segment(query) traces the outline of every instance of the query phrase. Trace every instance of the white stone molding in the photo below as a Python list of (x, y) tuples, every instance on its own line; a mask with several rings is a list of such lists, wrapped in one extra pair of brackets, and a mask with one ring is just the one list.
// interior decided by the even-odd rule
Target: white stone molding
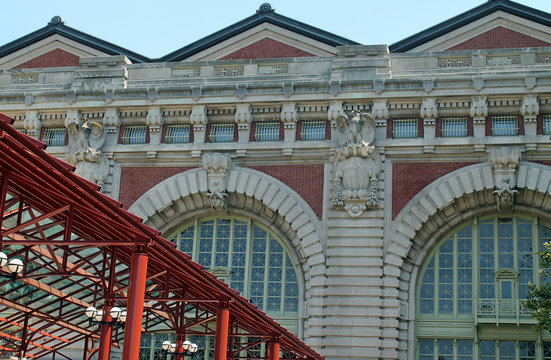
[[(397, 304), (389, 305), (385, 311), (399, 320), (397, 338), (392, 337), (387, 341), (395, 341), (402, 354), (403, 358), (407, 358), (406, 353), (415, 350), (415, 339), (414, 330), (417, 276), (419, 269), (432, 246), (445, 234), (461, 223), (475, 216), (495, 212), (497, 199), (493, 196), (496, 186), (496, 178), (493, 165), (489, 162), (467, 166), (452, 172), (438, 179), (419, 192), (400, 212), (389, 230), (389, 241), (386, 246), (383, 275), (385, 291), (390, 297), (399, 298), (402, 302), (410, 304), (410, 310), (403, 312)], [(522, 207), (523, 213), (532, 213), (550, 220), (551, 200), (551, 167), (530, 162), (519, 161), (516, 173), (516, 187), (518, 191), (516, 207)], [(505, 168), (513, 167), (517, 160), (516, 151), (503, 151), (501, 159), (509, 159), (505, 161), (493, 160), (498, 164), (505, 164)]]
[(190, 122), (193, 127), (194, 135), (194, 143), (201, 144), (205, 142), (206, 130), (205, 128), (208, 120), (207, 115), (207, 109), (205, 105), (194, 105), (192, 109), (190, 116)]
[(41, 122), (40, 117), (40, 113), (37, 111), (27, 111), (23, 123), (23, 127), (25, 128), (27, 135), (37, 139), (40, 137)]
[(488, 113), (487, 96), (477, 96), (472, 98), (471, 106), (470, 111), (470, 115), (473, 119), (474, 137), (480, 138), (485, 136), (485, 123)]
[[(256, 219), (281, 236), (284, 241), (289, 244), (293, 260), (303, 273), (304, 295), (304, 305), (299, 310), (299, 318), (304, 320), (304, 337), (306, 342), (312, 346), (321, 346), (321, 330), (323, 314), (319, 309), (323, 306), (323, 294), (325, 285), (326, 263), (321, 226), (320, 222), (312, 209), (295, 191), (275, 178), (253, 169), (238, 167), (231, 167), (226, 175), (227, 211), (231, 214), (242, 214)], [(130, 206), (129, 211), (143, 218), (147, 224), (167, 233), (179, 226), (185, 221), (208, 214), (213, 211), (208, 196), (208, 171), (202, 168), (197, 168), (173, 176), (161, 182), (149, 190)]]
[(285, 135), (284, 136), (284, 142), (294, 142), (296, 137), (295, 135), (296, 123), (299, 117), (298, 113), (297, 104), (295, 103), (283, 103), (281, 111), (281, 121), (283, 122)]
[(232, 164), (230, 156), (218, 153), (213, 153), (211, 154), (206, 154), (202, 155), (203, 167), (207, 172), (208, 182), (208, 191), (207, 195), (210, 199), (212, 207), (216, 209), (227, 209), (226, 197), (228, 196), (226, 190), (226, 176)]
[(526, 136), (537, 136), (537, 118), (539, 114), (540, 108), (537, 96), (533, 95), (528, 95), (523, 97), (521, 106), (520, 107), (520, 112), (524, 119), (525, 133)]
[(238, 126), (238, 138), (240, 143), (244, 143), (249, 141), (250, 135), (250, 124), (253, 118), (252, 114), (251, 105), (249, 104), (237, 104), (235, 114), (235, 121)]
[(146, 125), (149, 127), (150, 133), (156, 133), (160, 132), (163, 122), (162, 110), (160, 106), (153, 106), (148, 109), (148, 112), (146, 118)]

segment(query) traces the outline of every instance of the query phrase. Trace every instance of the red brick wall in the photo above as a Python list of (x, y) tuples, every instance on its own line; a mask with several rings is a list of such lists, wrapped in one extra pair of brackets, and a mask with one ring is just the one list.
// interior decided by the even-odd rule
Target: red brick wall
[(221, 60), (244, 59), (258, 59), (275, 58), (298, 57), (314, 57), (315, 55), (269, 38), (265, 38), (221, 58)]
[(322, 217), (323, 203), (324, 169), (323, 164), (314, 164), (312, 165), (283, 165), (261, 166), (252, 166), (249, 168), (262, 172), (275, 178), (287, 185), (300, 195), (311, 207), (319, 219)]
[(121, 183), (119, 197), (119, 201), (123, 203), (123, 208), (127, 209), (141, 196), (150, 189), (162, 181), (176, 174), (192, 169), (191, 167), (123, 167), (121, 170)]
[(537, 47), (550, 46), (551, 43), (540, 40), (518, 32), (501, 27), (497, 27), (495, 28), (476, 36), (462, 43), (448, 49), (449, 50), (466, 50), (489, 49), (519, 48), (528, 47)]
[(15, 67), (16, 69), (25, 68), (37, 68), (58, 67), (79, 66), (79, 57), (66, 51), (60, 49), (56, 49), (44, 54), (39, 56)]
[(422, 162), (418, 163), (393, 163), (392, 174), (392, 219), (394, 220), (399, 213), (403, 208), (418, 192), (437, 179), (453, 171), (466, 166), (474, 164), (473, 162), (436, 163), (435, 163)]

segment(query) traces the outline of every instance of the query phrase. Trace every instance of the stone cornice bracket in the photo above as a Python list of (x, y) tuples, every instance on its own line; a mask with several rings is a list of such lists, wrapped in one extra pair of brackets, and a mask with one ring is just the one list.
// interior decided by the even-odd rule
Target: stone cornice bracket
[(533, 95), (528, 95), (523, 97), (521, 106), (520, 108), (520, 112), (523, 116), (525, 122), (536, 122), (540, 109), (537, 96)]
[(227, 191), (226, 193), (227, 186), (226, 182), (227, 175), (232, 164), (230, 156), (218, 153), (214, 153), (210, 154), (205, 154), (202, 156), (203, 168), (207, 171), (208, 183), (208, 191), (207, 195), (210, 199), (212, 208), (217, 209), (227, 209)]
[(284, 127), (287, 128), (295, 128), (296, 123), (298, 120), (298, 111), (296, 103), (285, 103), (282, 105), (281, 114), (281, 119), (284, 123)]
[(372, 116), (376, 123), (384, 121), (385, 125), (389, 117), (389, 111), (388, 102), (385, 98), (384, 100), (375, 100), (373, 101), (372, 112)]
[(472, 100), (470, 111), (470, 115), (476, 123), (477, 122), (484, 121), (486, 117), (488, 114), (487, 97), (485, 96), (476, 96), (478, 97), (473, 97)]
[(490, 150), (489, 159), (493, 169), (494, 177), (495, 190), (493, 193), (496, 198), (497, 208), (498, 211), (513, 211), (514, 197), (519, 192), (515, 189), (516, 185), (516, 173), (520, 160), (521, 152), (520, 148), (494, 148)]
[(438, 117), (438, 110), (436, 102), (436, 98), (424, 98), (422, 102), (422, 103), (420, 111), (420, 115), (424, 120), (435, 119)]
[(192, 107), (192, 109), (190, 117), (190, 122), (193, 126), (195, 131), (196, 130), (204, 130), (204, 128), (208, 120), (207, 115), (207, 109), (205, 105), (197, 105)]
[(106, 129), (107, 134), (108, 133), (113, 133), (117, 132), (117, 128), (121, 126), (121, 122), (119, 114), (119, 109), (117, 108), (107, 108), (104, 114), (103, 123)]
[(40, 113), (37, 111), (27, 111), (26, 114), (23, 124), (27, 134), (28, 135), (35, 138), (40, 135), (41, 123), (40, 117)]
[(332, 126), (335, 126), (336, 122), (338, 116), (343, 114), (343, 102), (341, 101), (333, 101), (329, 103), (328, 116), (328, 118), (331, 122)]
[(160, 106), (156, 106), (148, 108), (148, 113), (146, 117), (146, 123), (149, 128), (150, 132), (159, 132), (163, 124), (162, 110)]
[(251, 108), (250, 104), (237, 104), (236, 106), (235, 117), (235, 121), (238, 125), (238, 130), (248, 130), (251, 122), (252, 122), (252, 117)]

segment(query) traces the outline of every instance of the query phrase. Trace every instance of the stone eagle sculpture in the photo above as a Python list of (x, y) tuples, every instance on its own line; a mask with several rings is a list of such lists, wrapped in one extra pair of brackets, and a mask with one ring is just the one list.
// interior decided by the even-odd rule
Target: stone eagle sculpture
[(354, 144), (358, 145), (369, 146), (373, 144), (375, 133), (375, 122), (371, 115), (371, 114), (355, 110), (350, 113), (350, 116), (342, 114), (337, 117), (338, 141), (339, 145), (345, 145)]

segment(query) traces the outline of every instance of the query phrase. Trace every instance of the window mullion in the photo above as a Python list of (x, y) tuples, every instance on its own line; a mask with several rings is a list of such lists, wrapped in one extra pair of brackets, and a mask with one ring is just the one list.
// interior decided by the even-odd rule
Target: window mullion
[(195, 219), (194, 223), (195, 231), (194, 229), (193, 239), (193, 243), (192, 254), (189, 254), (192, 256), (192, 260), (196, 261), (197, 263), (198, 259), (199, 239), (200, 230), (200, 226), (199, 219)]
[(216, 267), (215, 264), (216, 258), (217, 242), (218, 234), (217, 236), (218, 230), (218, 219), (214, 219), (213, 222), (214, 222), (213, 229), (213, 235), (211, 249), (211, 260), (209, 270), (211, 270)]
[(268, 285), (269, 281), (270, 249), (270, 236), (268, 232), (266, 232), (266, 236), (265, 239), (266, 243), (266, 247), (264, 269), (264, 273), (263, 296), (263, 309), (266, 313), (267, 312), (268, 306)]
[(480, 258), (479, 254), (480, 248), (479, 232), (478, 219), (475, 218), (473, 223), (472, 238), (472, 243), (471, 245), (473, 257), (472, 267), (473, 275), (473, 284), (472, 288), (473, 294), (473, 316), (476, 317), (478, 316), (478, 303), (479, 295), (480, 273)]
[(251, 298), (250, 288), (251, 284), (251, 276), (252, 260), (250, 255), (252, 252), (252, 238), (253, 232), (252, 223), (250, 219), (247, 222), (247, 237), (246, 242), (245, 263), (244, 286), (244, 292), (243, 296), (250, 300)]

